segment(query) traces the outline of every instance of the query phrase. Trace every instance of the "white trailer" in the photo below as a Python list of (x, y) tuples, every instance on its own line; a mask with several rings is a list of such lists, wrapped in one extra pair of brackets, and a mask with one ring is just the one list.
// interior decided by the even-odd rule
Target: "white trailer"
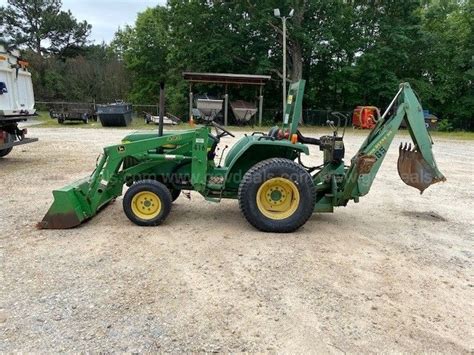
[(19, 51), (15, 50), (9, 50), (0, 44), (0, 158), (10, 153), (14, 146), (34, 142), (38, 139), (30, 138), (26, 138), (27, 130), (18, 128), (18, 122), (25, 121), (29, 117), (35, 115), (36, 111), (33, 87), (31, 78), (31, 74), (28, 70), (28, 63), (22, 60)]

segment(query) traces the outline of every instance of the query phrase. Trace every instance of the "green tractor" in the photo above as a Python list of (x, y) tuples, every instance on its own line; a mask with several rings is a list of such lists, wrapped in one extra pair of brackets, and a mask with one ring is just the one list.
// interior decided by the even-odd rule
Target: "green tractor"
[[(218, 202), (222, 199), (237, 199), (241, 210), (248, 222), (261, 231), (270, 232), (292, 232), (304, 225), (314, 212), (333, 212), (334, 207), (347, 205), (350, 200), (359, 201), (359, 197), (367, 194), (398, 129), (405, 117), (414, 146), (401, 145), (398, 168), (401, 179), (422, 192), (432, 184), (446, 180), (438, 169), (432, 153), (432, 141), (425, 127), (422, 107), (408, 83), (401, 84), (398, 93), (348, 166), (344, 162), (345, 149), (343, 139), (332, 121), (333, 134), (316, 139), (303, 136), (298, 129), (302, 113), (302, 104), (305, 82), (302, 80), (290, 86), (284, 121), (281, 127), (272, 128), (269, 133), (254, 133), (243, 137), (230, 149), (223, 163), (216, 156), (216, 151), (222, 137), (234, 135), (211, 120), (190, 130), (165, 132), (162, 136), (155, 133), (134, 133), (124, 138), (121, 144), (106, 147), (93, 174), (89, 177), (53, 192), (54, 203), (40, 224), (41, 228), (52, 229), (72, 228), (93, 217), (102, 208), (122, 194), (124, 184), (129, 186), (123, 198), (123, 208), (126, 216), (135, 224), (141, 226), (156, 226), (161, 224), (171, 211), (173, 201), (184, 191), (198, 191), (206, 200)], [(317, 167), (305, 167), (299, 157), (309, 154), (308, 145), (317, 145), (324, 155), (324, 163)]]

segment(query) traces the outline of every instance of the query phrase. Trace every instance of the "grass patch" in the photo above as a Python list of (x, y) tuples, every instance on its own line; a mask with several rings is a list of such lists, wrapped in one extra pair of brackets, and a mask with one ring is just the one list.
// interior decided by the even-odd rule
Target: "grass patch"
[(460, 132), (441, 132), (437, 131), (435, 132), (430, 132), (431, 135), (436, 138), (456, 139), (461, 140), (474, 140), (474, 132), (458, 131)]

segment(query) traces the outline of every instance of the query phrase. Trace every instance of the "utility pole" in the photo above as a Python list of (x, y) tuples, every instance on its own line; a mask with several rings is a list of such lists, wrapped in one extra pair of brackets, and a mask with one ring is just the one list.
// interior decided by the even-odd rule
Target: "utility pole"
[(282, 94), (283, 102), (283, 120), (285, 120), (286, 111), (287, 95), (287, 51), (286, 46), (287, 48), (286, 37), (287, 27), (286, 25), (287, 19), (292, 18), (294, 14), (294, 9), (291, 10), (288, 16), (281, 16), (280, 9), (274, 9), (274, 13), (275, 17), (282, 19), (283, 29), (283, 71), (282, 76), (283, 74), (283, 96)]

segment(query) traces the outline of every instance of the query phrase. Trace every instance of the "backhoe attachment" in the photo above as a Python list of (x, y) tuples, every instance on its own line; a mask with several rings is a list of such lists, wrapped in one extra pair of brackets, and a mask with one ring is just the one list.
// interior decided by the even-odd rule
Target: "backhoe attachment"
[(337, 205), (344, 205), (350, 199), (356, 199), (367, 194), (404, 118), (414, 145), (405, 143), (399, 147), (400, 156), (398, 162), (398, 172), (403, 182), (417, 189), (422, 193), (431, 185), (446, 180), (443, 174), (439, 171), (433, 155), (431, 138), (425, 125), (423, 110), (414, 92), (408, 83), (402, 83), (394, 99), (367, 138), (354, 158), (347, 174), (345, 188)]
[(399, 175), (403, 182), (417, 189), (422, 193), (430, 186), (436, 183), (447, 180), (440, 171), (439, 171), (433, 155), (432, 147), (433, 143), (426, 126), (422, 107), (416, 95), (408, 83), (401, 85), (402, 92), (398, 101), (400, 106), (404, 107), (405, 117), (410, 135), (415, 145), (405, 143), (400, 145), (399, 149), (398, 170)]

